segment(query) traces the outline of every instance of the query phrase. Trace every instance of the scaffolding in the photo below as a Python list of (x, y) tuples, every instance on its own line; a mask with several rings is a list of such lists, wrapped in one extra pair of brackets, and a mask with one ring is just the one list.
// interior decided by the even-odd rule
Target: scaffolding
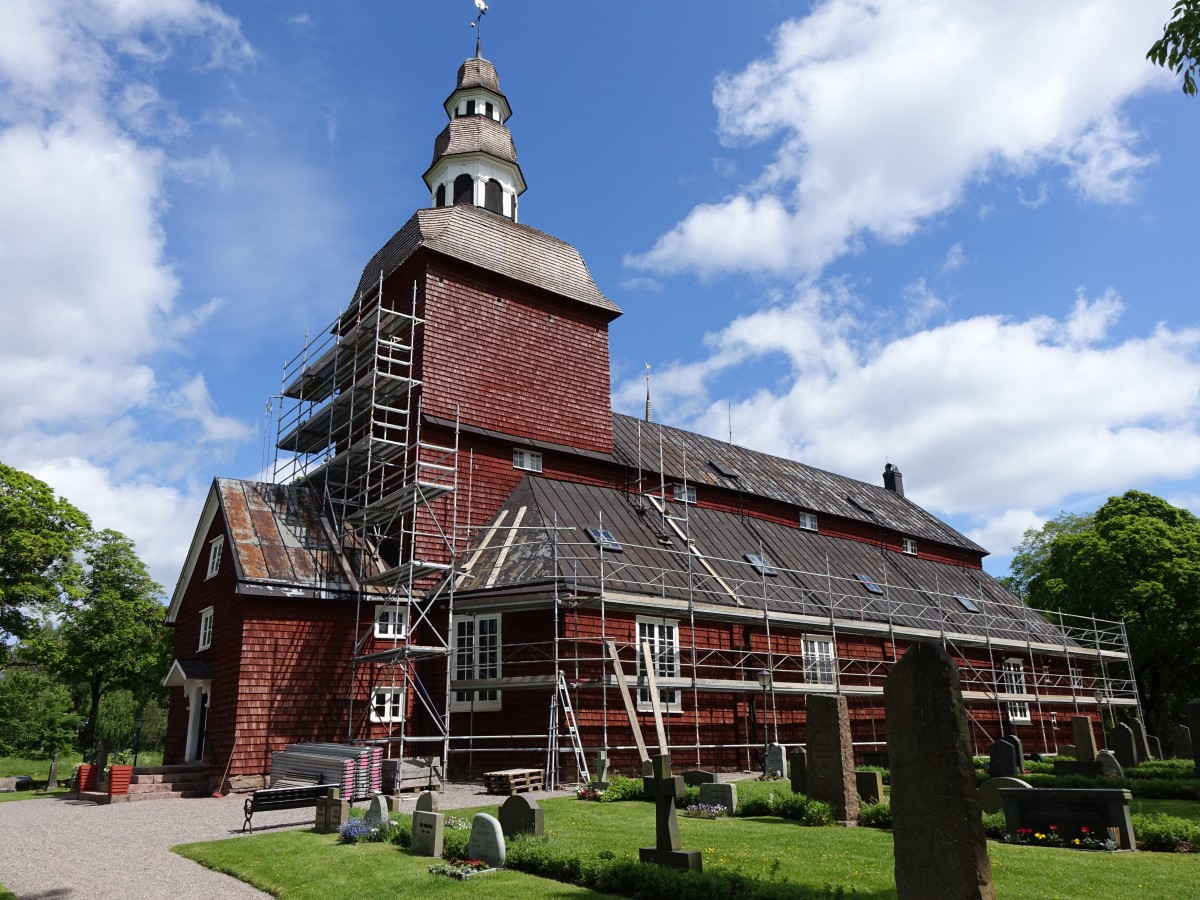
[[(445, 623), (452, 621), (456, 548), (459, 429), (456, 420), (449, 441), (431, 442), (422, 435), (422, 384), (415, 369), (424, 322), (417, 314), (418, 283), (414, 280), (407, 310), (385, 297), (383, 272), (374, 290), (361, 291), (348, 309), (285, 365), (278, 417), (274, 478), (314, 489), (354, 574), (355, 633), (345, 734), (350, 742), (386, 744), (388, 757), (404, 758), (407, 744), (433, 749), (420, 755), (447, 757), (449, 736), (450, 637)], [(430, 727), (425, 734), (412, 734), (406, 726), (411, 706)], [(434, 609), (445, 606), (449, 616), (434, 615)]]

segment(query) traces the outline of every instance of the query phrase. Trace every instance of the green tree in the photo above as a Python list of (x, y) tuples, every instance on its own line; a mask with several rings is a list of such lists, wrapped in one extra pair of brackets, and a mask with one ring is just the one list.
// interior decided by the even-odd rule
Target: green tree
[(107, 530), (92, 534), (85, 550), (84, 596), (67, 608), (55, 636), (42, 635), (26, 641), (24, 652), (66, 682), (81, 685), (85, 691), (88, 721), (81, 739), (85, 747), (95, 741), (102, 697), (109, 691), (128, 689), (135, 691), (164, 677), (169, 661), (170, 646), (160, 585), (152, 580), (129, 539), (118, 532)]
[(1044, 542), (1026, 540), (1017, 551), (1018, 563), (1028, 574), (1027, 601), (1037, 608), (1125, 621), (1134, 669), (1149, 729), (1160, 735), (1184, 702), (1200, 691), (1200, 518), (1151, 494), (1131, 490), (1120, 497), (1112, 497), (1092, 515), (1090, 526), (1072, 530), (1079, 522), (1051, 533)]
[(1164, 27), (1163, 37), (1154, 43), (1146, 55), (1148, 59), (1158, 65), (1183, 76), (1182, 91), (1188, 95), (1196, 95), (1197, 89), (1194, 74), (1200, 66), (1200, 0), (1179, 0), (1174, 5), (1171, 19)]
[(23, 668), (11, 668), (0, 676), (0, 754), (30, 757), (50, 756), (51, 764), (48, 787), (52, 789), (56, 785), (58, 754), (69, 747), (76, 738), (81, 719), (77, 713), (68, 689), (39, 671)]
[(1063, 511), (1058, 517), (1047, 522), (1040, 528), (1029, 528), (1024, 532), (1022, 541), (1014, 550), (1014, 555), (1010, 565), (1010, 574), (999, 579), (1010, 592), (1023, 599), (1027, 599), (1030, 582), (1041, 572), (1049, 553), (1051, 543), (1060, 536), (1085, 532), (1093, 527), (1092, 515), (1078, 515)]
[(77, 590), (79, 569), (74, 557), (91, 528), (87, 516), (64, 499), (57, 497), (48, 484), (0, 462), (0, 642), (27, 634), (36, 620), (34, 612), (53, 610), (64, 596), (69, 596)]

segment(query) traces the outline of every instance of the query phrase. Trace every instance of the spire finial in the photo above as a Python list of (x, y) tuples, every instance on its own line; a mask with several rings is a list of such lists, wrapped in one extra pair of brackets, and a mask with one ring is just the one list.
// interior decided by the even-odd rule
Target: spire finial
[(650, 377), (651, 367), (648, 361), (645, 365), (646, 390), (645, 413), (645, 422), (652, 422), (652, 412), (650, 390)]
[(481, 45), (481, 20), (488, 10), (488, 4), (482, 0), (473, 0), (478, 12), (476, 18), (471, 24), (472, 28), (476, 29), (477, 34), (476, 47), (476, 58), (482, 58)]

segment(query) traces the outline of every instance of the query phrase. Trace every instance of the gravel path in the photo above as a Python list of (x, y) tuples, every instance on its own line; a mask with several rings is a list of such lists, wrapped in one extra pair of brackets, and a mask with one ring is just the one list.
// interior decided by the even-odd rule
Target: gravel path
[[(176, 844), (240, 836), (244, 795), (231, 795), (223, 798), (177, 799), (101, 805), (54, 799), (0, 803), (0, 883), (21, 897), (33, 900), (168, 900), (266, 898), (270, 896), (230, 877), (210, 871), (169, 851)], [(487, 794), (479, 784), (448, 784), (440, 800), (440, 808), (492, 807), (493, 815), (504, 798)], [(310, 809), (255, 813), (255, 833), (268, 830), (311, 827), (314, 815)], [(411, 813), (415, 805), (416, 794), (403, 794), (401, 810)], [(571, 791), (535, 792), (535, 799), (570, 795)]]

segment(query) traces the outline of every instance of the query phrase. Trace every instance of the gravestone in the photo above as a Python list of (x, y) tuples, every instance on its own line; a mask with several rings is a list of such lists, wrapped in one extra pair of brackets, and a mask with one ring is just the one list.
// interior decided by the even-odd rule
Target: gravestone
[(988, 769), (990, 777), (1014, 777), (1020, 773), (1016, 760), (1016, 749), (1009, 741), (1001, 740), (992, 744), (989, 753), (989, 764)]
[(717, 783), (717, 778), (716, 773), (697, 769), (685, 771), (682, 776), (686, 786), (699, 786), (705, 784)]
[(656, 805), (656, 846), (639, 848), (639, 859), (645, 863), (655, 863), (661, 866), (696, 871), (702, 870), (702, 858), (700, 852), (681, 850), (674, 799), (684, 794), (685, 787), (682, 777), (672, 775), (669, 755), (656, 755), (652, 760), (652, 775), (642, 779), (645, 793)]
[(1192, 744), (1192, 754), (1194, 762), (1194, 774), (1200, 778), (1200, 698), (1194, 698), (1185, 705), (1186, 716)]
[(787, 762), (786, 749), (783, 745), (776, 743), (768, 744), (766, 758), (766, 771), (769, 776), (787, 778)]
[(791, 786), (794, 793), (805, 794), (807, 790), (807, 755), (804, 746), (797, 746), (792, 751), (789, 758), (789, 771)]
[(999, 793), (999, 789), (1012, 787), (1019, 788), (1030, 788), (1029, 783), (1014, 777), (1000, 777), (998, 778), (990, 778), (981, 784), (977, 793), (978, 802), (983, 811), (987, 813), (995, 813), (1003, 810), (1003, 803)]
[(809, 695), (806, 702), (807, 712), (807, 797), (828, 803), (832, 808), (836, 820), (846, 823), (858, 821), (859, 803), (854, 774), (854, 765), (847, 704), (845, 696)]
[(1071, 719), (1077, 760), (1084, 762), (1092, 762), (1096, 759), (1097, 748), (1092, 720), (1086, 716), (1076, 716)]
[(1135, 740), (1135, 745), (1137, 749), (1139, 762), (1145, 762), (1156, 758), (1156, 756), (1152, 753), (1148, 736), (1143, 722), (1139, 719), (1134, 719), (1132, 728)]
[(1059, 744), (1057, 747), (1057, 755), (1067, 757), (1078, 758), (1078, 755), (1076, 746), (1072, 744)]
[(1117, 757), (1113, 751), (1109, 750), (1102, 750), (1097, 752), (1095, 761), (1099, 768), (1099, 775), (1106, 777), (1110, 777), (1123, 778), (1125, 773)]
[(1131, 791), (1120, 789), (1001, 788), (1000, 793), (1004, 809), (1006, 831), (1017, 834), (1022, 827), (1044, 833), (1057, 828), (1060, 836), (1069, 841), (1075, 835), (1089, 834), (1102, 838), (1106, 836), (1115, 841), (1119, 850), (1136, 850), (1136, 841), (1130, 811)]
[(1173, 759), (1192, 759), (1193, 752), (1191, 731), (1187, 726), (1176, 724), (1171, 727), (1168, 739), (1168, 751)]
[(349, 819), (349, 802), (341, 798), (339, 789), (334, 788), (325, 796), (316, 800), (314, 830), (318, 833), (334, 833)]
[(506, 857), (506, 843), (500, 823), (497, 819), (485, 813), (477, 813), (473, 818), (467, 852), (469, 858), (482, 861), (494, 868), (503, 867)]
[(884, 794), (882, 774), (877, 771), (855, 771), (856, 791), (862, 803), (878, 803), (882, 801)]
[(700, 785), (699, 800), (702, 805), (721, 806), (726, 808), (728, 815), (732, 816), (736, 814), (737, 806), (737, 789), (735, 784), (714, 782)]
[(594, 762), (595, 774), (594, 781), (598, 790), (606, 790), (610, 783), (609, 776), (609, 759), (606, 752), (602, 751), (596, 753)]
[(443, 852), (444, 832), (444, 816), (440, 813), (417, 810), (413, 813), (412, 824), (412, 835), (410, 845), (411, 852), (416, 855), (440, 858)]
[(439, 807), (438, 795), (432, 791), (422, 791), (417, 798), (415, 806), (415, 810), (421, 812), (437, 812)]
[(524, 794), (518, 794), (509, 797), (499, 808), (498, 815), (502, 831), (506, 839), (519, 834), (531, 834), (539, 837), (544, 835), (544, 812), (536, 801)]
[(1019, 737), (1012, 734), (1002, 736), (1001, 740), (1010, 744), (1014, 747), (1015, 755), (1015, 761), (1018, 774), (1024, 774), (1024, 760), (1023, 745)]
[(390, 815), (390, 810), (387, 798), (382, 794), (376, 793), (372, 798), (368, 806), (364, 819), (367, 824), (376, 826), (389, 819)]
[(1131, 768), (1137, 765), (1139, 758), (1137, 744), (1133, 730), (1126, 723), (1117, 723), (1110, 735), (1110, 742), (1117, 759), (1124, 768)]
[(887, 678), (884, 688), (889, 758), (891, 765), (891, 800), (897, 900), (993, 900), (996, 896), (975, 785), (975, 777), (957, 666), (939, 644), (919, 642), (911, 646)]

